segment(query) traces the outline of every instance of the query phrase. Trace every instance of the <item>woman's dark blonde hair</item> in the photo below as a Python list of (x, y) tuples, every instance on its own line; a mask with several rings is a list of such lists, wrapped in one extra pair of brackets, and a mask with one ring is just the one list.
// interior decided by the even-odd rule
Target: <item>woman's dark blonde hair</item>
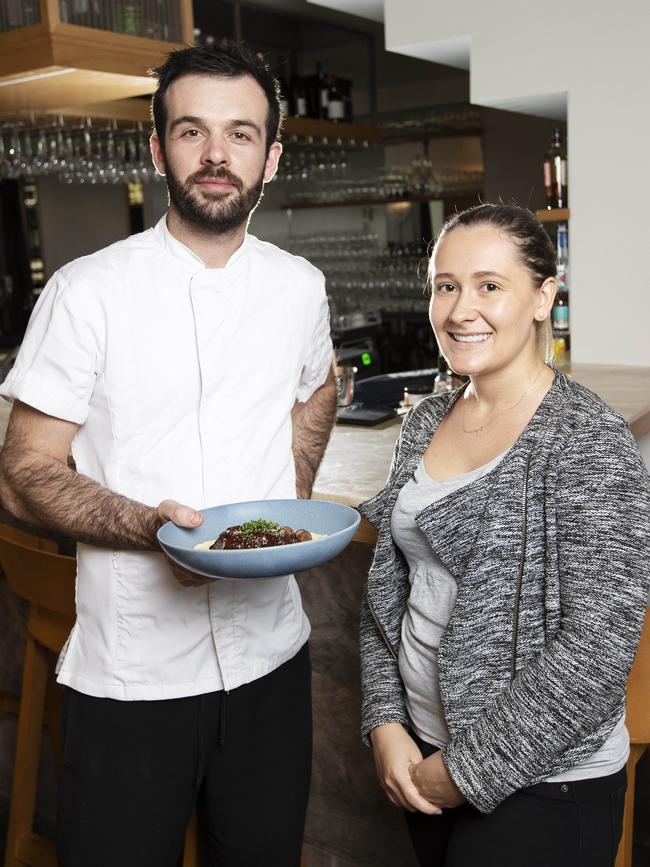
[[(458, 213), (449, 218), (444, 225), (436, 241), (436, 247), (443, 238), (457, 227), (468, 227), (480, 225), (490, 225), (506, 233), (513, 241), (518, 249), (520, 260), (529, 272), (538, 287), (548, 278), (555, 278), (557, 273), (557, 260), (555, 248), (543, 225), (530, 210), (513, 205), (481, 204)], [(537, 337), (537, 345), (540, 356), (546, 363), (552, 363), (554, 358), (553, 336), (550, 316), (543, 320), (535, 322)]]

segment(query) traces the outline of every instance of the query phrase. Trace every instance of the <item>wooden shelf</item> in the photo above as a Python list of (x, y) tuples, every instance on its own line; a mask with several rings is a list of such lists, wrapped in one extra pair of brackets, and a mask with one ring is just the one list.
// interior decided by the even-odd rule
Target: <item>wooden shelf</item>
[[(60, 22), (58, 0), (41, 0), (41, 22), (12, 30), (0, 34), (0, 115), (12, 115), (29, 112), (60, 112), (67, 109), (152, 93), (157, 83), (146, 73), (149, 68), (160, 64), (170, 51), (185, 47), (181, 44)], [(184, 42), (192, 42), (191, 0), (177, 0), (180, 6)]]
[(379, 141), (382, 137), (381, 130), (376, 126), (369, 124), (338, 122), (309, 118), (300, 118), (288, 117), (283, 124), (283, 138), (285, 143), (291, 135), (306, 139), (312, 138), (321, 140), (326, 139), (332, 143), (336, 143), (337, 139), (344, 141), (354, 141), (358, 143)]
[(562, 209), (545, 209), (536, 211), (535, 215), (540, 222), (564, 222), (569, 220), (570, 216), (570, 212), (569, 208), (564, 208)]
[(281, 205), (283, 210), (296, 210), (312, 208), (327, 208), (361, 206), (382, 206), (392, 204), (408, 204), (443, 200), (468, 196), (478, 195), (480, 191), (472, 192), (457, 193), (450, 191), (442, 191), (441, 193), (418, 196), (403, 196), (392, 198), (375, 199), (371, 198), (348, 199), (337, 202), (305, 202)]

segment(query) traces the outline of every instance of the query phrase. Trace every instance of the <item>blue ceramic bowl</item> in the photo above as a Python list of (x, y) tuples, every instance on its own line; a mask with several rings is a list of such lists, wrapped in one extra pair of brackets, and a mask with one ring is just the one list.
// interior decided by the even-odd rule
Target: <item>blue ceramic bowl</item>
[[(352, 539), (360, 522), (360, 514), (352, 507), (329, 501), (280, 499), (253, 501), (231, 504), (200, 510), (205, 522), (198, 528), (186, 529), (169, 522), (159, 529), (157, 534), (160, 545), (169, 557), (187, 569), (207, 577), (237, 579), (256, 579), (285, 575), (308, 569), (328, 561), (345, 549)], [(194, 550), (194, 546), (207, 540), (214, 540), (228, 527), (257, 519), (265, 519), (290, 527), (327, 535), (323, 539), (276, 547), (238, 550)]]

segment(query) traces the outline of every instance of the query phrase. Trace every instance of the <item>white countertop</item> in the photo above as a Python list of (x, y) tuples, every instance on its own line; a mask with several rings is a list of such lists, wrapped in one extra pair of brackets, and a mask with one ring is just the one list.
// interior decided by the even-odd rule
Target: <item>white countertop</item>
[[(336, 425), (315, 482), (313, 495), (314, 499), (330, 499), (354, 506), (378, 492), (384, 484), (389, 470), (395, 442), (399, 433), (401, 419), (372, 428)], [(650, 368), (617, 367), (590, 365), (574, 365), (565, 371), (582, 384), (594, 391), (609, 405), (625, 418), (637, 440), (650, 431)]]
[[(374, 427), (359, 427), (348, 425), (336, 425), (314, 484), (313, 498), (334, 500), (354, 506), (378, 492), (385, 482), (402, 419), (396, 419)], [(589, 365), (574, 365), (571, 373), (577, 380), (597, 393), (626, 419), (637, 439), (650, 432), (650, 368), (612, 367)], [(11, 407), (7, 401), (0, 399), (0, 443), (3, 439)]]

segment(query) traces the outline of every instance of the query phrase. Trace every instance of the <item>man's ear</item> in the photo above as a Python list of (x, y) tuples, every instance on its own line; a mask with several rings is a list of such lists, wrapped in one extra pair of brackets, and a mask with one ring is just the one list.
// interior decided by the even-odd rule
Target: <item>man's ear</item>
[(267, 183), (271, 181), (277, 171), (279, 160), (283, 150), (281, 142), (274, 142), (270, 148), (266, 160), (264, 174), (264, 182)]
[(150, 138), (150, 147), (153, 164), (158, 174), (164, 177), (166, 172), (164, 153), (161, 143), (156, 133), (154, 133)]

